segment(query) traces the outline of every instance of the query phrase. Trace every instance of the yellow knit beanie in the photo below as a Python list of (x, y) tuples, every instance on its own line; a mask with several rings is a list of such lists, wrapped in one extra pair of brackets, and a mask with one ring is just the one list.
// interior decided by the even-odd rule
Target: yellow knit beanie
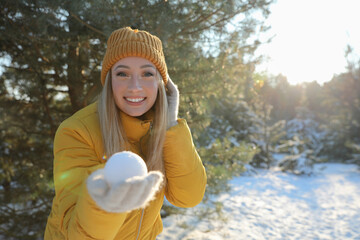
[(107, 42), (107, 49), (103, 61), (102, 65), (101, 78), (102, 85), (104, 85), (106, 76), (110, 68), (118, 61), (123, 58), (132, 56), (135, 57), (142, 57), (152, 62), (156, 67), (160, 73), (162, 77), (165, 84), (167, 83), (167, 68), (162, 48), (162, 44), (161, 40), (157, 37), (145, 31), (134, 30), (129, 27), (125, 27), (114, 31), (110, 36)]

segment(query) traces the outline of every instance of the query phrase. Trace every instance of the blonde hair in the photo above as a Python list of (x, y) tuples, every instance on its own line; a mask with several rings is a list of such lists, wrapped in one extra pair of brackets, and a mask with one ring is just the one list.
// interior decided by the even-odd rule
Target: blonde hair
[[(120, 119), (120, 110), (115, 103), (112, 88), (111, 68), (107, 74), (103, 88), (98, 101), (98, 110), (101, 130), (103, 139), (104, 151), (105, 155), (109, 157), (115, 153), (121, 151), (128, 150), (129, 143)], [(146, 152), (145, 153), (145, 161), (149, 171), (153, 171), (156, 170), (161, 172), (165, 175), (165, 170), (162, 155), (163, 148), (168, 120), (167, 110), (168, 108), (165, 87), (163, 80), (158, 70), (156, 75), (158, 78), (159, 84), (157, 98), (152, 108), (154, 111), (154, 116), (152, 125), (150, 128), (150, 136)]]

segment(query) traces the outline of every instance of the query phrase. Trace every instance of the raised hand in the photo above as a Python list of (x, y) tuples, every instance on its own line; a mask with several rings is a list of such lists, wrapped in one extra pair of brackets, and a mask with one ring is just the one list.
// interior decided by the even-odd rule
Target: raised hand
[(166, 86), (168, 91), (167, 91), (168, 111), (169, 120), (168, 127), (169, 128), (176, 125), (177, 123), (178, 114), (179, 102), (179, 92), (177, 86), (176, 86), (168, 75), (168, 79), (167, 84)]
[(123, 212), (128, 212), (139, 208), (143, 208), (152, 200), (159, 189), (163, 178), (163, 173), (156, 171), (151, 171), (145, 176), (140, 176), (129, 178), (121, 182), (112, 185), (107, 182), (104, 177), (104, 169), (99, 169), (92, 173), (87, 180), (87, 186), (89, 194), (97, 204), (100, 207), (105, 211), (118, 213)]

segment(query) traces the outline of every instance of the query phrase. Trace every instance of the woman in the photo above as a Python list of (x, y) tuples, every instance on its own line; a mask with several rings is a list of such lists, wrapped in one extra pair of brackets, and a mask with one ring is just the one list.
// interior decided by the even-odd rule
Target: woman
[[(107, 48), (102, 67), (101, 78), (103, 89), (98, 102), (84, 108), (62, 123), (57, 131), (54, 142), (54, 173), (55, 195), (45, 231), (45, 239), (154, 239), (162, 230), (162, 223), (160, 213), (164, 197), (171, 203), (179, 207), (193, 207), (202, 200), (206, 183), (206, 176), (204, 168), (194, 146), (190, 131), (184, 119), (177, 119), (179, 96), (178, 90), (167, 74), (167, 69), (160, 39), (144, 31), (134, 30), (128, 27), (115, 30), (108, 39)], [(103, 168), (109, 155), (126, 150), (131, 151), (143, 157), (149, 171), (147, 176), (113, 185), (105, 181)], [(118, 169), (120, 174), (127, 169)]]

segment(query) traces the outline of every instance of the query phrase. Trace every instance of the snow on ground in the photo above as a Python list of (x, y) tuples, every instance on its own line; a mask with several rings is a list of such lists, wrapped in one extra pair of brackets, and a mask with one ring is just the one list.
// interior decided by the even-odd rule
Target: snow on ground
[(188, 240), (194, 240), (207, 239), (211, 240), (224, 239), (310, 239), (353, 239), (360, 240), (360, 171), (356, 165), (350, 165), (330, 163), (316, 165), (312, 176), (297, 176), (273, 170), (257, 170), (258, 174), (251, 176), (244, 176), (235, 178), (231, 181), (232, 191), (212, 199), (222, 203), (224, 207), (221, 217), (215, 214), (204, 216), (200, 219), (193, 214), (204, 208), (204, 203), (194, 208), (187, 210), (185, 214), (172, 215), (163, 219), (164, 227), (163, 233), (158, 236), (157, 240), (171, 240), (175, 239)]

